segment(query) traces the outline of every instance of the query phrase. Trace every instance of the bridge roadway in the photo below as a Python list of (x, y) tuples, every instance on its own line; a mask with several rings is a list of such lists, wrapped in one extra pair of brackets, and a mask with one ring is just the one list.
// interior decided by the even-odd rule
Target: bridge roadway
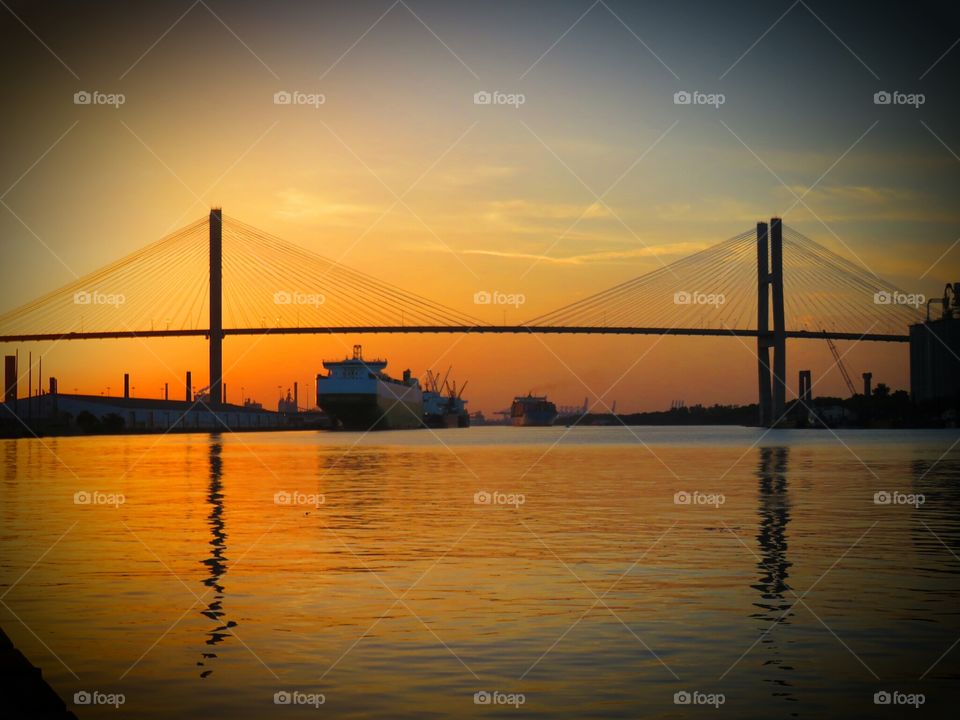
[[(343, 326), (276, 328), (224, 328), (223, 337), (249, 335), (332, 334), (461, 333), (510, 334), (526, 333), (561, 334), (665, 335), (688, 336), (731, 336), (753, 338), (758, 336), (758, 330), (743, 329), (588, 326), (484, 325), (466, 326), (428, 325), (402, 326)], [(16, 335), (0, 335), (0, 343), (15, 342), (168, 337), (209, 337), (209, 330), (204, 329), (182, 330), (116, 331), (52, 333)], [(785, 331), (788, 339), (823, 339), (886, 342), (909, 342), (909, 335), (822, 331)]]

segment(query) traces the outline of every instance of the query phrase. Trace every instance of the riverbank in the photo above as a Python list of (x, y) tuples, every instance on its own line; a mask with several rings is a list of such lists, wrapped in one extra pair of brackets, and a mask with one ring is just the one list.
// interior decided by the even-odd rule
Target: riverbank
[(13, 644), (9, 638), (0, 627), (0, 693), (2, 691), (3, 717), (12, 720), (77, 720), (77, 716), (68, 710), (65, 703), (51, 686), (43, 679), (41, 670), (32, 664)]

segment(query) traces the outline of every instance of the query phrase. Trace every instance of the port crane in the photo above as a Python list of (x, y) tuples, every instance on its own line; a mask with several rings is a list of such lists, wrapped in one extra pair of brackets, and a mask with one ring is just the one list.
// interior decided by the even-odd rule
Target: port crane
[(856, 395), (856, 390), (848, 371), (843, 362), (842, 358), (839, 353), (833, 340), (828, 336), (826, 336), (826, 332), (824, 329), (826, 340), (836, 365), (839, 369), (845, 383), (849, 391), (851, 396)]

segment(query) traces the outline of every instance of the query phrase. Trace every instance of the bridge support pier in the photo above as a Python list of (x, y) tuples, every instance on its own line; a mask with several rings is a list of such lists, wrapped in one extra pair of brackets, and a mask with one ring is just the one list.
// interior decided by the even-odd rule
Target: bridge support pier
[(773, 414), (771, 388), (769, 317), (769, 293), (768, 289), (769, 273), (768, 224), (760, 221), (757, 225), (757, 274), (758, 296), (757, 305), (758, 313), (757, 324), (758, 390), (759, 422), (760, 426), (770, 426)]
[[(757, 224), (758, 333), (757, 337), (759, 422), (761, 426), (773, 427), (782, 419), (785, 410), (786, 394), (786, 337), (783, 284), (783, 264), (782, 223), (780, 218), (772, 218), (769, 226), (762, 222)], [(771, 374), (770, 351), (772, 347), (773, 353), (773, 365)], [(771, 304), (772, 308), (773, 328), (770, 328)]]
[(222, 344), (223, 338), (222, 315), (222, 209), (216, 208), (211, 210), (209, 220), (209, 406), (216, 408), (221, 407), (223, 398), (222, 385)]

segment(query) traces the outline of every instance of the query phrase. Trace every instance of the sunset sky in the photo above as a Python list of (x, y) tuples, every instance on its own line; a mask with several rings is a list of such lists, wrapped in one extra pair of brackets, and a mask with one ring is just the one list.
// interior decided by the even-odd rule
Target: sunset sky
[[(84, 3), (2, 0), (0, 24), (4, 101), (0, 220), (0, 313), (12, 310), (208, 214), (210, 207), (327, 257), (491, 323), (519, 323), (739, 234), (772, 216), (909, 292), (938, 296), (945, 282), (960, 280), (960, 136), (955, 3), (874, 3), (778, 2), (491, 2), (250, 2)], [(620, 411), (666, 409), (671, 401), (743, 403), (756, 401), (754, 344), (733, 338), (364, 336), (226, 339), (224, 365), (230, 401), (240, 401), (240, 389), (269, 405), (297, 379), (311, 402), (320, 361), (344, 356), (355, 342), (390, 361), (389, 372), (454, 369), (473, 410), (502, 410), (516, 393), (545, 392), (560, 405), (616, 400)], [(206, 378), (206, 348), (201, 339), (4, 345), (3, 353), (44, 354), (44, 376), (57, 375), (64, 392), (119, 392), (126, 371), (139, 396), (158, 396), (165, 381), (178, 398), (185, 370)], [(860, 345), (845, 360), (855, 378), (870, 369), (876, 382), (907, 388), (908, 359), (905, 345)], [(824, 343), (800, 340), (789, 344), (788, 377), (793, 388), (798, 368), (812, 368), (816, 394), (846, 394)], [(473, 294), (482, 290), (524, 294), (523, 307), (476, 306)], [(920, 107), (874, 104), (874, 93), (885, 90), (925, 96)], [(721, 107), (675, 105), (677, 91), (724, 94)], [(78, 91), (124, 94), (122, 106), (74, 104)], [(474, 104), (478, 91), (523, 94), (522, 106)], [(322, 105), (276, 105), (278, 90), (324, 95)]]

